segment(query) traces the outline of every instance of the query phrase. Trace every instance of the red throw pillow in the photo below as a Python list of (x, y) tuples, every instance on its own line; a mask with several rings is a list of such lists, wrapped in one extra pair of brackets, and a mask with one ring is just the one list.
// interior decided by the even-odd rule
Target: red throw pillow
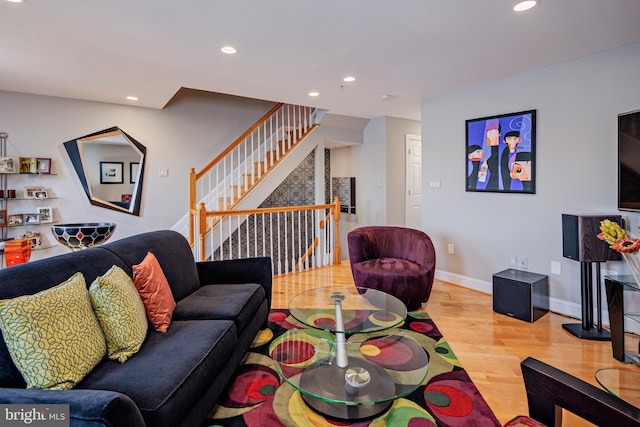
[(170, 287), (159, 263), (157, 259), (153, 253), (149, 252), (141, 263), (133, 266), (133, 280), (143, 302), (148, 316), (155, 330), (161, 332), (166, 332), (170, 325), (173, 312), (176, 306)]

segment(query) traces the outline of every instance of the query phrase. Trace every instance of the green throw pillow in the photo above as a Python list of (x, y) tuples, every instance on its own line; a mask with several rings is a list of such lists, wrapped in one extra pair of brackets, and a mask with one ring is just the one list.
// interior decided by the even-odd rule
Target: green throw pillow
[(78, 272), (68, 280), (54, 287), (32, 295), (27, 295), (0, 301), (0, 325), (4, 339), (12, 359), (24, 378), (29, 389), (71, 389), (100, 362), (106, 353), (105, 339), (97, 319), (92, 309), (89, 295), (83, 275)]
[(92, 303), (106, 339), (109, 358), (124, 362), (131, 356), (138, 352), (147, 334), (148, 324), (145, 307), (137, 290), (131, 278), (119, 267), (114, 265), (102, 276), (96, 278), (89, 288)]

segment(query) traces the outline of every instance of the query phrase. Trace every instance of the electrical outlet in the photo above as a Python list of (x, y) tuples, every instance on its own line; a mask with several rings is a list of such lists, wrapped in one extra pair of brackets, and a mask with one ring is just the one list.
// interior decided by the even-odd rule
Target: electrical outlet
[(159, 176), (162, 177), (168, 177), (169, 175), (169, 170), (165, 168), (160, 168), (159, 171)]
[(528, 258), (526, 257), (519, 257), (519, 264), (521, 269), (526, 270), (528, 269)]
[(455, 254), (455, 248), (453, 243), (449, 243), (448, 246), (448, 254), (453, 254), (451, 255)]
[(518, 260), (516, 255), (510, 255), (510, 261), (509, 265), (512, 267), (518, 267)]
[(556, 275), (560, 276), (561, 274), (561, 263), (557, 261), (551, 261), (550, 266), (550, 272), (552, 275)]

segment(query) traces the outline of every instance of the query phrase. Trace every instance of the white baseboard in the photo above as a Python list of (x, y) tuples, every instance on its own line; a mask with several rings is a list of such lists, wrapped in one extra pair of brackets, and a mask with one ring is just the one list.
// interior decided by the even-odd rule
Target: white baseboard
[[(493, 294), (493, 286), (491, 282), (486, 281), (458, 274), (440, 270), (436, 270), (435, 278), (446, 282), (488, 294)], [(582, 317), (581, 310), (581, 305), (576, 303), (552, 297), (549, 297), (549, 306), (550, 310), (556, 313), (574, 318), (579, 322)], [(625, 329), (636, 333), (640, 333), (640, 325), (636, 322), (625, 320)], [(606, 301), (602, 301), (603, 306), (602, 321), (604, 326), (608, 327), (609, 322), (608, 311), (606, 307)], [(597, 314), (594, 312), (594, 321), (597, 321)]]
[(492, 284), (493, 283), (465, 276), (436, 269), (436, 273), (435, 278), (437, 279), (464, 287), (478, 291), (489, 294), (492, 294)]

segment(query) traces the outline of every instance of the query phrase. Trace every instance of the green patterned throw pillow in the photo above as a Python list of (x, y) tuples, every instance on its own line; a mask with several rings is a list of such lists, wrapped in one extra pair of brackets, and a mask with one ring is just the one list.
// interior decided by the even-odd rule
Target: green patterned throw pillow
[(56, 286), (32, 295), (27, 295), (0, 301), (0, 328), (12, 359), (24, 378), (29, 389), (71, 389), (95, 367), (106, 354), (106, 344), (101, 328), (93, 311), (83, 274), (77, 273), (68, 280)]
[(147, 334), (148, 326), (146, 311), (140, 296), (131, 278), (119, 267), (114, 265), (102, 276), (95, 279), (89, 289), (93, 306), (103, 331), (106, 339), (109, 358), (124, 362), (131, 356), (138, 352)]

